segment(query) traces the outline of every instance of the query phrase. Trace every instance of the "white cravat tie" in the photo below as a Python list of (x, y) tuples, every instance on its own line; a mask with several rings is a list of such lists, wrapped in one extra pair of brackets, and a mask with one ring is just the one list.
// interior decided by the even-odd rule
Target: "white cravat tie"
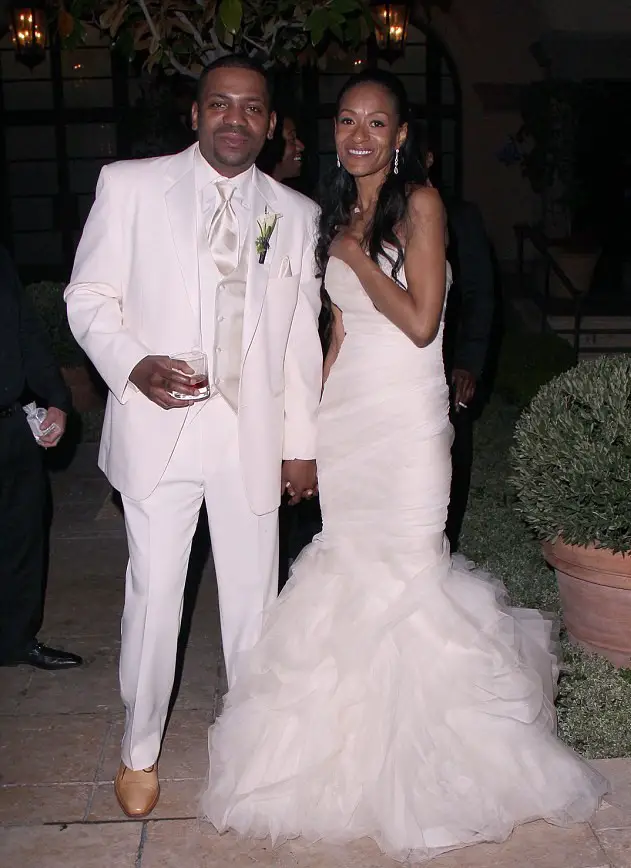
[(231, 203), (235, 188), (229, 181), (221, 180), (215, 182), (220, 201), (208, 228), (208, 240), (212, 256), (220, 273), (226, 276), (233, 272), (238, 264), (239, 228), (237, 218)]

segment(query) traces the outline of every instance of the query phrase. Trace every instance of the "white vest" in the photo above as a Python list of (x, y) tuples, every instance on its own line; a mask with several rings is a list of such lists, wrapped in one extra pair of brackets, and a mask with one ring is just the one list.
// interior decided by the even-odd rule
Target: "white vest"
[[(244, 314), (248, 258), (247, 236), (245, 243), (240, 246), (239, 262), (237, 267), (228, 277), (221, 277), (216, 267), (212, 261), (213, 272), (217, 279), (214, 295), (208, 286), (209, 281), (202, 278), (202, 262), (200, 258), (200, 304), (202, 328), (202, 348), (208, 357), (211, 398), (214, 392), (222, 395), (236, 413), (238, 406), (242, 351), (243, 318)], [(202, 282), (207, 285), (202, 289)], [(212, 260), (209, 249), (208, 256)]]
[(207, 226), (212, 215), (204, 215), (198, 206), (199, 307), (200, 315), (200, 337), (201, 349), (207, 354), (210, 391), (210, 399), (220, 394), (236, 413), (238, 406), (242, 351), (242, 340), (246, 285), (248, 273), (248, 225), (243, 214), (239, 214), (239, 261), (236, 269), (226, 277), (219, 272), (211, 253), (207, 236)]

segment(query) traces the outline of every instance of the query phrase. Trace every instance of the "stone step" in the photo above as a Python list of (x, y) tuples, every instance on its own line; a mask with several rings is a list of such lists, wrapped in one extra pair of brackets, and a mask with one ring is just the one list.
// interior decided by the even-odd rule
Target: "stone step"
[[(604, 333), (586, 332), (582, 331), (579, 337), (579, 347), (581, 350), (590, 351), (631, 352), (631, 333), (608, 332)], [(574, 345), (574, 336), (572, 332), (566, 331), (557, 331), (558, 335), (572, 345)]]
[[(631, 352), (631, 316), (609, 315), (589, 315), (581, 318), (581, 327), (579, 339), (579, 358), (587, 357), (592, 358), (596, 355), (613, 355), (626, 352)], [(570, 315), (549, 315), (546, 320), (552, 329), (572, 346), (574, 345), (574, 317)]]
[[(581, 331), (584, 332), (596, 331), (619, 332), (631, 331), (631, 316), (609, 315), (586, 315), (581, 320)], [(549, 315), (547, 318), (549, 325), (556, 331), (573, 330), (574, 326), (574, 316), (569, 315)]]

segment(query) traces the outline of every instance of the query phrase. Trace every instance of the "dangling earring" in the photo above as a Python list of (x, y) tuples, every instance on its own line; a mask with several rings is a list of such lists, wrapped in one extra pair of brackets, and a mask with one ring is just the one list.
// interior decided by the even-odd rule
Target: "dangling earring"
[(336, 162), (338, 170), (340, 167), (341, 169), (341, 163), (339, 158), (339, 154), (337, 155), (336, 156)]
[(399, 152), (399, 148), (395, 148), (395, 155), (393, 171), (395, 175), (398, 174)]

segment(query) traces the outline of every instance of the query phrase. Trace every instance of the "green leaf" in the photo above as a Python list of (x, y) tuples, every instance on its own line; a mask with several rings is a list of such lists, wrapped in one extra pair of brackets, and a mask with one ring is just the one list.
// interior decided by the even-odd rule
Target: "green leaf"
[(227, 31), (232, 34), (237, 33), (241, 26), (243, 15), (243, 9), (241, 0), (221, 0), (219, 8), (219, 16)]
[(356, 0), (332, 0), (330, 7), (331, 10), (344, 16), (358, 9), (361, 4)]
[(311, 33), (312, 44), (316, 45), (321, 42), (325, 34), (329, 27), (329, 14), (327, 9), (320, 7), (313, 10), (307, 19), (305, 25), (305, 29)]
[(357, 45), (361, 39), (361, 29), (359, 20), (356, 17), (348, 20), (345, 28), (344, 39), (344, 43), (349, 43), (353, 46)]
[(334, 24), (344, 24), (347, 18), (342, 14), (338, 12), (333, 9), (331, 9), (328, 16), (331, 27)]
[(344, 43), (344, 32), (340, 24), (336, 23), (331, 23), (330, 29), (333, 34), (340, 42)]

